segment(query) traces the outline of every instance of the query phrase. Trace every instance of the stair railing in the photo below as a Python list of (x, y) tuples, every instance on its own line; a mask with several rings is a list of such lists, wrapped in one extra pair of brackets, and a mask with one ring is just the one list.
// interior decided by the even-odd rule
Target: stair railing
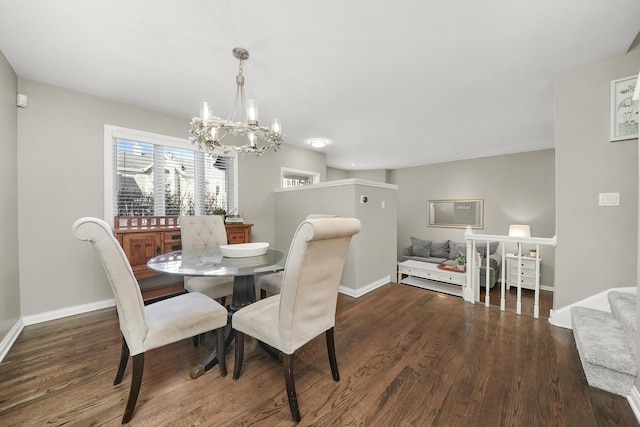
[[(527, 237), (517, 237), (502, 235), (475, 234), (469, 225), (465, 232), (466, 249), (467, 255), (466, 283), (463, 287), (463, 297), (465, 301), (472, 303), (481, 302), (481, 293), (480, 272), (481, 268), (485, 268), (485, 296), (484, 303), (487, 308), (490, 304), (490, 262), (489, 258), (491, 242), (501, 242), (501, 248), (500, 297), (500, 309), (505, 312), (506, 306), (506, 252), (505, 243), (517, 243), (519, 248), (524, 244), (536, 244), (536, 256), (540, 256), (540, 246), (551, 246), (556, 247), (556, 236), (549, 238)], [(539, 318), (540, 274), (540, 263), (537, 261), (535, 275), (534, 301), (533, 318)], [(517, 280), (516, 314), (521, 315), (522, 299), (521, 280)], [(522, 277), (522, 254), (519, 250), (517, 255), (518, 263), (518, 278)], [(485, 260), (481, 260), (477, 248), (485, 245)]]

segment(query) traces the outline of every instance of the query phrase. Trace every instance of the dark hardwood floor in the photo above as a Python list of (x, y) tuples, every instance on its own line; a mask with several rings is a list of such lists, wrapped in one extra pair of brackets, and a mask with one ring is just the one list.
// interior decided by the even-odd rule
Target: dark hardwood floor
[[(549, 291), (541, 290), (539, 298), (539, 317), (548, 319), (550, 316), (550, 311), (553, 307), (553, 292)], [(523, 315), (533, 316), (534, 302), (534, 291), (527, 289), (521, 289), (521, 311)], [(517, 288), (513, 287), (507, 290), (505, 286), (505, 310), (515, 313), (517, 304)], [(494, 287), (490, 289), (490, 305), (500, 307), (501, 287), (499, 281)], [(484, 304), (485, 298), (485, 290), (481, 296), (481, 303)]]
[[(404, 285), (389, 284), (356, 300), (340, 294), (336, 324), (336, 349), (341, 377), (339, 383), (332, 380), (323, 335), (295, 353), (294, 368), (303, 426), (571, 426), (638, 425), (627, 399), (587, 386), (571, 331), (551, 326), (545, 318), (537, 320), (480, 304), (465, 304), (462, 299)], [(26, 327), (0, 366), (0, 426), (72, 425), (77, 426), (120, 425), (131, 378), (131, 361), (120, 386), (112, 386), (119, 358), (120, 334), (114, 308)], [(290, 416), (280, 364), (261, 350), (252, 339), (247, 338), (242, 376), (236, 382), (230, 377), (233, 366), (232, 347), (226, 356), (230, 374), (222, 379), (215, 368), (194, 381), (189, 376), (190, 368), (207, 353), (214, 337), (208, 334), (205, 347), (194, 348), (191, 339), (148, 352), (141, 392), (131, 426), (200, 426), (295, 425)]]

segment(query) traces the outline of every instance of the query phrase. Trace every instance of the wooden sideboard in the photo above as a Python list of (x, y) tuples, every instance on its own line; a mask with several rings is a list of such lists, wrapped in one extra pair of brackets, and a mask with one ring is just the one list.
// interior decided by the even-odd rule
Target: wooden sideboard
[[(137, 279), (142, 279), (160, 274), (147, 269), (146, 265), (148, 260), (156, 256), (181, 249), (181, 233), (176, 216), (169, 216), (123, 217), (117, 216), (114, 221), (114, 230), (116, 238), (122, 246)], [(251, 228), (254, 224), (225, 224), (229, 244), (251, 243)]]

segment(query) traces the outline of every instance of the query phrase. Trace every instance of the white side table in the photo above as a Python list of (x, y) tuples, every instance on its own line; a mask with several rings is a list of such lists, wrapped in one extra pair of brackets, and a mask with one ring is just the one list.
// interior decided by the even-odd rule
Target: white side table
[(518, 282), (520, 282), (521, 288), (535, 290), (536, 276), (535, 278), (536, 269), (541, 277), (540, 267), (541, 257), (536, 257), (522, 256), (520, 261), (521, 269), (520, 277), (518, 277), (518, 269), (519, 259), (517, 255), (509, 253), (505, 255), (507, 263), (506, 273), (507, 275), (507, 290), (512, 286), (517, 286)]

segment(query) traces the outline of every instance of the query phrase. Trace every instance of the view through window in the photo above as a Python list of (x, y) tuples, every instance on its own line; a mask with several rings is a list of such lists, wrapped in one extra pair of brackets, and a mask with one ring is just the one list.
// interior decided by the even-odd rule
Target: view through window
[(113, 137), (113, 192), (113, 215), (124, 216), (132, 216), (213, 214), (216, 209), (232, 210), (235, 206), (235, 180), (233, 170), (236, 159), (223, 154), (215, 155), (202, 152), (196, 149), (185, 148), (144, 141), (140, 138), (132, 139)]
[(308, 171), (289, 168), (281, 167), (281, 185), (283, 188), (310, 185), (319, 182), (320, 175), (316, 172), (312, 172)]

